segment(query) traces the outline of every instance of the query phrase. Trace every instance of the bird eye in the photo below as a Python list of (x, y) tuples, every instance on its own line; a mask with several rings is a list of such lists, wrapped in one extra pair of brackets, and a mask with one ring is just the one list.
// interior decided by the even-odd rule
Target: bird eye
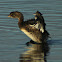
[(13, 15), (11, 12), (11, 17)]
[(13, 16), (15, 16), (14, 14)]
[(13, 14), (11, 14), (11, 16), (16, 16)]

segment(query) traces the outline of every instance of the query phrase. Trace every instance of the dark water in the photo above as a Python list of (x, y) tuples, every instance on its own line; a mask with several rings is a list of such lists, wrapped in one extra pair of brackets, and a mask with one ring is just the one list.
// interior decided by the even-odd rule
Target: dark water
[(10, 12), (13, 11), (19, 11), (23, 13), (25, 20), (29, 19), (34, 17), (32, 14), (36, 12), (38, 10), (43, 14), (45, 21), (47, 25), (47, 27), (46, 27), (51, 36), (52, 39), (51, 39), (48, 41), (50, 46), (50, 52), (48, 56), (47, 57), (47, 62), (62, 62), (62, 0), (33, 0), (35, 1), (31, 0), (9, 0), (11, 1), (7, 0), (0, 0), (0, 62), (19, 62), (20, 58), (20, 55), (26, 51), (27, 51), (26, 47), (28, 47), (24, 44), (29, 41), (31, 40), (22, 32), (20, 30), (18, 27), (17, 22), (18, 24), (18, 20), (16, 19), (12, 19), (7, 17)]

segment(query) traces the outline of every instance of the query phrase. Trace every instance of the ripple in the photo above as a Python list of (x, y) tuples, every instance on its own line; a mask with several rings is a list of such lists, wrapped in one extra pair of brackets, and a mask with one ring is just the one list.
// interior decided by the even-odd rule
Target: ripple
[(34, 0), (35, 1), (31, 0), (30, 1), (28, 0), (10, 0), (12, 1), (6, 0), (0, 0), (0, 62), (5, 62), (6, 59), (6, 62), (19, 62), (19, 55), (25, 51), (26, 50), (25, 47), (27, 46), (24, 44), (30, 40), (23, 32), (22, 33), (18, 27), (18, 20), (16, 19), (12, 19), (7, 17), (10, 12), (13, 11), (19, 11), (23, 13), (25, 20), (28, 19), (32, 18), (35, 16), (31, 15), (36, 12), (38, 10), (42, 13), (45, 19), (45, 21), (47, 24), (46, 28), (50, 34), (52, 39), (52, 41), (49, 41), (49, 45), (51, 46), (50, 55), (49, 55), (47, 60), (50, 62), (54, 62), (56, 61), (60, 62), (62, 61), (61, 57), (62, 57), (61, 53), (62, 55), (62, 45), (61, 47), (62, 43), (62, 32), (61, 34), (62, 30), (62, 0), (40, 0), (42, 1)]

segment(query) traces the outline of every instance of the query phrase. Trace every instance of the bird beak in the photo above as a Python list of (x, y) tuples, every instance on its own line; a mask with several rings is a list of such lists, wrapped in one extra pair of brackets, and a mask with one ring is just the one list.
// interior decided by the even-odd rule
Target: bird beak
[(7, 16), (10, 17), (10, 15)]
[(36, 13), (32, 14), (35, 15), (36, 15)]

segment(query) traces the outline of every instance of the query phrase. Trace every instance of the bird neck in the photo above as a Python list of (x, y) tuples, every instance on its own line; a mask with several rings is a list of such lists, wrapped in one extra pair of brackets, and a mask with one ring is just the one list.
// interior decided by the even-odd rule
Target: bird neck
[(18, 23), (22, 23), (24, 19), (25, 18), (21, 18), (21, 17), (17, 19), (19, 20)]
[(23, 20), (25, 19), (21, 18), (18, 18), (19, 22), (18, 20), (18, 24), (19, 28), (21, 28), (23, 24)]

